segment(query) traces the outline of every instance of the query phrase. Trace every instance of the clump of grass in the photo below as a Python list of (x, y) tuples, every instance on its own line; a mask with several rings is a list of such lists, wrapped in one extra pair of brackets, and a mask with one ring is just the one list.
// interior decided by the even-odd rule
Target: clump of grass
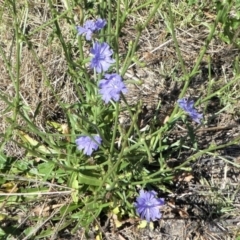
[[(7, 84), (11, 86), (11, 93), (6, 85), (0, 93), (2, 117), (1, 154), (0, 164), (2, 189), (6, 192), (1, 195), (2, 206), (10, 211), (16, 211), (16, 203), (26, 214), (31, 207), (33, 214), (28, 216), (28, 223), (22, 228), (17, 222), (15, 217), (7, 217), (2, 207), (4, 221), (11, 223), (11, 234), (7, 224), (1, 228), (2, 237), (15, 236), (21, 232), (21, 239), (55, 237), (62, 229), (70, 229), (73, 234), (80, 228), (84, 228), (87, 234), (91, 228), (97, 227), (99, 238), (103, 233), (99, 218), (115, 215), (115, 225), (127, 218), (132, 218), (137, 222), (143, 220), (154, 221), (165, 215), (155, 211), (163, 210), (162, 206), (165, 198), (165, 206), (175, 191), (175, 184), (180, 175), (193, 174), (194, 164), (203, 157), (221, 155), (220, 150), (239, 143), (240, 136), (220, 142), (200, 142), (198, 133), (209, 125), (228, 105), (233, 103), (231, 89), (235, 89), (239, 79), (239, 61), (235, 59), (235, 72), (230, 80), (219, 79), (220, 84), (211, 76), (211, 60), (208, 64), (207, 91), (198, 92), (196, 101), (187, 99), (189, 90), (201, 69), (201, 65), (211, 43), (216, 35), (228, 37), (235, 44), (237, 37), (217, 29), (220, 23), (232, 30), (231, 25), (235, 21), (227, 21), (226, 16), (231, 12), (233, 5), (232, 0), (219, 4), (212, 3), (217, 9), (214, 20), (207, 24), (208, 34), (192, 67), (187, 67), (180, 48), (175, 26), (178, 15), (175, 5), (165, 1), (139, 1), (138, 5), (130, 2), (119, 0), (113, 3), (109, 1), (84, 1), (80, 4), (76, 2), (64, 1), (62, 5), (52, 1), (36, 6), (23, 2), (6, 1), (2, 7), (1, 16), (2, 22), (13, 28), (11, 49), (6, 50), (4, 46), (0, 46), (1, 61), (3, 65)], [(182, 85), (172, 110), (160, 125), (156, 116), (144, 128), (139, 122), (140, 116), (144, 113), (139, 98), (139, 104), (133, 106), (128, 103), (125, 95), (129, 90), (125, 83), (127, 71), (137, 57), (140, 39), (144, 31), (160, 14), (173, 41), (176, 53), (178, 70), (181, 74), (181, 79), (172, 79)], [(128, 18), (142, 11), (149, 13), (135, 26), (136, 36), (127, 44), (127, 48), (121, 51), (122, 30), (127, 24)], [(224, 209), (234, 209), (233, 198), (218, 197), (217, 205)], [(222, 107), (210, 115), (208, 111), (208, 103), (217, 96), (221, 101)], [(126, 110), (131, 120), (128, 127), (119, 124), (119, 115)], [(35, 8), (39, 9), (35, 12), (43, 17), (52, 16), (38, 24), (29, 13)], [(159, 203), (153, 214), (150, 207), (144, 203)], [(8, 11), (11, 17), (9, 23), (5, 18), (4, 11)], [(21, 154), (17, 154), (10, 149), (11, 145)], [(226, 205), (220, 200), (231, 199)], [(222, 158), (225, 162), (233, 164), (226, 158)], [(171, 164), (172, 157), (178, 160)], [(176, 137), (175, 131), (182, 133)], [(138, 206), (136, 214), (136, 197)], [(239, 169), (239, 163), (234, 165)], [(162, 106), (160, 100), (158, 108)]]

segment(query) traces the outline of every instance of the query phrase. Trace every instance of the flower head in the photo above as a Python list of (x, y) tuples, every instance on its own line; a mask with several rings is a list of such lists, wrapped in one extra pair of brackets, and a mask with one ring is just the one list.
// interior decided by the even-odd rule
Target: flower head
[(79, 150), (84, 150), (84, 154), (90, 156), (94, 150), (97, 150), (102, 141), (101, 137), (97, 135), (92, 137), (87, 136), (83, 136), (76, 139), (75, 141)]
[(119, 101), (120, 97), (120, 93), (126, 93), (127, 91), (125, 84), (124, 84), (120, 75), (113, 73), (115, 74), (105, 74), (105, 78), (99, 81), (99, 88), (100, 88), (99, 92), (102, 96), (103, 102), (104, 100), (106, 104), (107, 103), (112, 99), (115, 101)]
[(196, 109), (194, 109), (194, 101), (192, 100), (187, 99), (183, 98), (184, 99), (180, 99), (177, 101), (180, 107), (192, 118), (195, 122), (200, 123), (200, 121), (203, 117), (203, 115), (199, 113), (198, 113)]
[(159, 207), (163, 205), (164, 205), (164, 199), (162, 198), (156, 198), (157, 193), (154, 191), (148, 191), (140, 190), (140, 195), (137, 199), (136, 203), (134, 203), (137, 212), (141, 217), (142, 219), (146, 219), (148, 222), (152, 220), (153, 221), (154, 221), (161, 218), (162, 215), (161, 214), (159, 210)]
[(95, 25), (97, 31), (98, 29), (98, 31), (102, 29), (106, 24), (106, 20), (104, 19), (99, 18), (99, 19), (96, 20)]
[(82, 35), (85, 34), (86, 36), (86, 40), (91, 40), (93, 32), (96, 30), (95, 22), (92, 20), (87, 20), (84, 24), (82, 28), (82, 26), (78, 26), (76, 27), (78, 32), (78, 35)]
[(111, 64), (115, 62), (115, 60), (111, 58), (113, 52), (110, 48), (108, 44), (104, 42), (102, 43), (95, 42), (93, 45), (93, 47), (90, 51), (93, 56), (92, 61), (91, 59), (90, 67), (96, 69), (97, 73), (101, 73), (102, 72), (107, 71)]
[(102, 29), (106, 24), (106, 20), (100, 18), (95, 21), (91, 20), (87, 20), (84, 24), (82, 28), (82, 26), (77, 26), (76, 28), (79, 36), (80, 35), (86, 35), (86, 40), (91, 40), (92, 36), (92, 34), (96, 31), (98, 31)]

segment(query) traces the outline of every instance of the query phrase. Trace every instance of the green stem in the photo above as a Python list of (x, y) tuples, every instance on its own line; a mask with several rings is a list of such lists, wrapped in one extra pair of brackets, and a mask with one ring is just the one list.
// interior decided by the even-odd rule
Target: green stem
[[(187, 90), (190, 83), (191, 77), (195, 75), (199, 67), (204, 55), (205, 54), (210, 43), (214, 36), (215, 31), (217, 26), (225, 11), (225, 9), (221, 9), (223, 10), (219, 11), (216, 19), (205, 42), (205, 44), (202, 48), (200, 52), (200, 54), (193, 69), (189, 75), (186, 75), (184, 76), (186, 80), (183, 88), (179, 96), (179, 99), (183, 98)], [(171, 122), (175, 116), (178, 109), (178, 105), (176, 104), (172, 113), (169, 119), (169, 122)], [(158, 132), (162, 132), (161, 128)], [(156, 134), (157, 134), (157, 132), (153, 133)]]
[(174, 42), (177, 55), (179, 61), (183, 72), (184, 76), (187, 76), (187, 72), (185, 66), (181, 53), (178, 43), (175, 32), (174, 22), (171, 6), (171, 2), (170, 4), (169, 0), (167, 5), (168, 5), (170, 20), (170, 25), (172, 37)]
[(146, 142), (144, 137), (142, 137), (142, 135), (137, 124), (138, 121), (137, 121), (138, 116), (141, 111), (141, 103), (138, 107), (137, 112), (135, 115), (133, 115), (131, 110), (128, 104), (127, 103), (125, 96), (122, 93), (122, 98), (127, 108), (128, 112), (130, 115), (131, 119), (135, 119), (135, 121), (133, 121), (133, 122), (135, 129), (136, 130), (139, 137), (144, 146), (148, 156), (148, 160), (150, 164), (152, 162), (152, 158), (149, 147), (148, 146)]
[(154, 7), (152, 11), (149, 15), (146, 21), (143, 25), (139, 27), (137, 35), (131, 49), (131, 53), (130, 57), (126, 58), (125, 63), (124, 61), (123, 67), (121, 73), (123, 77), (129, 66), (130, 65), (134, 55), (136, 51), (136, 48), (138, 44), (140, 36), (141, 36), (142, 30), (146, 28), (146, 27), (149, 23), (159, 8), (160, 5), (162, 4), (163, 0), (159, 1), (158, 1), (156, 5)]
[[(15, 70), (7, 59), (1, 47), (1, 54), (6, 65), (11, 79), (15, 89), (15, 96), (12, 102), (9, 102), (7, 97), (1, 95), (0, 97), (9, 105), (7, 106), (11, 106), (13, 110), (13, 115), (11, 119), (10, 118), (11, 123), (6, 132), (5, 137), (4, 135), (4, 140), (1, 145), (1, 148), (4, 148), (4, 145), (11, 137), (14, 129), (17, 125), (17, 117), (19, 113), (20, 105), (20, 78), (21, 58), (22, 42), (21, 38), (21, 34), (19, 31), (20, 27), (19, 25), (17, 13), (17, 9), (15, 4), (15, 1), (11, 2), (12, 6), (12, 10), (14, 29), (15, 36), (16, 50), (16, 65)], [(13, 75), (13, 70), (16, 73), (14, 74)]]
[(216, 146), (210, 146), (208, 149), (200, 150), (195, 154), (186, 159), (186, 161), (174, 169), (176, 170), (180, 169), (187, 165), (192, 161), (195, 160), (204, 154), (211, 152), (212, 152), (225, 148), (234, 144), (239, 144), (240, 138), (240, 136), (238, 136), (238, 137), (231, 141), (225, 144), (220, 145)]
[(54, 22), (68, 14), (68, 12), (72, 9), (68, 10), (59, 15), (47, 22), (36, 28), (28, 34), (28, 36), (29, 38), (34, 35), (34, 34), (40, 32), (38, 31), (42, 30), (53, 23)]
[[(119, 74), (119, 47), (118, 43), (119, 39), (120, 27), (121, 22), (120, 24), (120, 1), (121, 0), (117, 1), (117, 15), (116, 24), (115, 39), (115, 46), (116, 44), (115, 48), (116, 52), (115, 56), (116, 60), (116, 69)], [(111, 3), (111, 0), (110, 1)]]
[(108, 18), (107, 23), (108, 21), (107, 27), (107, 42), (109, 43), (111, 42), (111, 38), (112, 22), (112, 15), (111, 6), (112, 2), (113, 1), (109, 0), (107, 1), (107, 5)]
[(117, 102), (116, 105), (116, 112), (114, 126), (113, 132), (111, 145), (110, 150), (110, 156), (114, 155), (113, 154), (114, 146), (116, 138), (116, 135), (118, 127), (118, 123), (119, 109), (119, 102)]

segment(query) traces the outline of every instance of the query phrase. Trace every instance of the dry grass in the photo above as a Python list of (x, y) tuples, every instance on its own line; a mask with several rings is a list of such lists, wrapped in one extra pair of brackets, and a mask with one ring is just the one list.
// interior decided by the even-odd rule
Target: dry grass
[[(20, 84), (20, 95), (30, 117), (33, 117), (38, 107), (39, 114), (35, 117), (35, 123), (43, 132), (47, 120), (56, 120), (62, 122), (66, 120), (57, 100), (70, 104), (78, 100), (74, 92), (73, 86), (69, 74), (67, 74), (67, 64), (64, 53), (59, 41), (54, 34), (53, 26), (49, 25), (32, 35), (30, 40), (31, 48), (25, 43), (23, 43), (21, 51)], [(24, 3), (19, 1), (18, 8), (23, 10), (18, 12), (18, 16), (22, 23), (22, 28), (25, 29), (25, 33), (31, 33), (44, 24), (50, 21), (51, 12), (47, 2), (30, 4), (28, 12), (24, 11)], [(10, 17), (9, 8), (6, 6), (3, 10), (1, 29), (1, 42), (4, 46), (5, 54), (11, 64), (10, 69), (14, 74), (16, 63), (16, 49), (14, 40), (13, 23)], [(6, 65), (1, 58), (1, 77), (3, 84), (1, 84), (1, 90), (3, 94), (9, 97), (9, 100), (15, 96), (14, 84), (9, 77), (9, 73)], [(5, 101), (0, 100), (1, 121), (1, 132), (5, 132), (9, 125), (6, 121), (6, 117), (12, 116), (12, 111), (5, 111), (6, 107)], [(7, 143), (5, 150), (7, 155), (22, 157), (23, 151), (13, 143)], [(69, 37), (73, 35), (66, 22), (63, 19), (60, 23), (62, 27), (61, 30), (66, 42), (73, 43), (77, 41)], [(60, 11), (64, 11), (64, 7), (60, 5), (56, 8)], [(25, 124), (19, 120), (18, 125)]]

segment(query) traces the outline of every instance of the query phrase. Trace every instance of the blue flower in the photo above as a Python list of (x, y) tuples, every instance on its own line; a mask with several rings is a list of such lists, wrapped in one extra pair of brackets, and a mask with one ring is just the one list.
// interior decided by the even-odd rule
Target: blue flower
[(76, 27), (77, 29), (78, 35), (84, 35), (85, 33), (86, 37), (86, 40), (91, 40), (93, 32), (97, 29), (96, 28), (95, 24), (93, 20), (87, 20), (84, 24), (82, 28), (82, 26), (78, 26)]
[(95, 25), (97, 31), (98, 29), (98, 31), (102, 29), (106, 24), (106, 20), (104, 19), (100, 19), (100, 18), (96, 20)]
[(75, 141), (78, 149), (80, 150), (84, 150), (84, 154), (90, 156), (94, 150), (97, 150), (102, 141), (101, 137), (98, 135), (92, 137), (86, 136), (82, 136), (76, 139)]
[(198, 113), (196, 109), (194, 109), (194, 101), (192, 100), (187, 99), (183, 98), (184, 99), (180, 99), (177, 101), (181, 109), (182, 108), (192, 119), (193, 120), (198, 123), (200, 123), (200, 121), (203, 117), (203, 115), (199, 113)]
[(93, 45), (93, 47), (90, 51), (92, 55), (93, 53), (93, 58), (91, 59), (90, 68), (95, 68), (97, 73), (100, 73), (108, 70), (111, 64), (115, 62), (115, 60), (111, 58), (113, 52), (110, 48), (108, 44), (104, 42), (102, 43), (95, 42)]
[(154, 191), (148, 191), (140, 190), (140, 195), (141, 196), (137, 197), (137, 202), (133, 204), (136, 208), (137, 213), (142, 217), (140, 218), (147, 220), (149, 223), (151, 220), (154, 221), (161, 218), (162, 215), (161, 214), (159, 210), (159, 207), (163, 205), (164, 205), (164, 199), (162, 198), (156, 198), (157, 193)]
[(102, 96), (103, 101), (105, 101), (105, 103), (108, 103), (111, 99), (115, 101), (119, 101), (120, 97), (120, 93), (126, 93), (127, 91), (126, 87), (122, 80), (121, 76), (115, 73), (113, 74), (105, 74), (105, 75), (104, 79), (100, 80), (99, 85), (99, 92)]
[(77, 26), (76, 28), (79, 36), (80, 35), (86, 35), (86, 40), (91, 40), (92, 36), (92, 34), (96, 31), (98, 31), (102, 29), (106, 24), (106, 20), (102, 19), (98, 18), (100, 19), (95, 20), (97, 21), (95, 22), (92, 20), (88, 20), (84, 23), (83, 27), (81, 26)]

